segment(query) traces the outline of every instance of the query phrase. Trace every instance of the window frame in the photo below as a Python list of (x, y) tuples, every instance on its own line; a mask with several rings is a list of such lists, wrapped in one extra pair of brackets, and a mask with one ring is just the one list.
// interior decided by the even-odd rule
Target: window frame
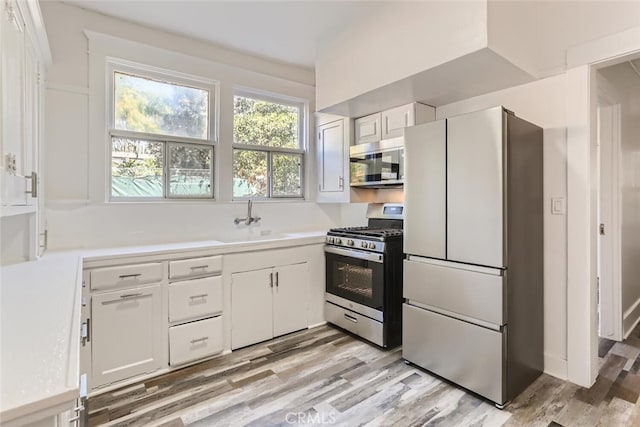
[[(307, 132), (309, 124), (308, 119), (308, 100), (245, 87), (235, 86), (233, 92), (234, 105), (236, 96), (270, 102), (298, 108), (298, 135), (299, 149), (290, 148), (265, 146), (255, 144), (235, 143), (235, 126), (232, 122), (232, 165), (231, 169), (232, 179), (232, 187), (231, 196), (233, 201), (254, 200), (306, 200), (306, 167), (308, 148)], [(235, 150), (256, 151), (267, 153), (267, 196), (237, 196), (233, 195), (234, 157)], [(273, 182), (272, 153), (295, 155), (300, 156), (300, 196), (283, 196), (273, 195)]]
[[(107, 201), (119, 203), (125, 202), (192, 201), (216, 199), (215, 175), (217, 170), (216, 158), (219, 130), (219, 110), (220, 82), (216, 80), (165, 69), (107, 56), (106, 61), (106, 132), (108, 150), (106, 154), (107, 162), (107, 178), (105, 185)], [(208, 91), (208, 122), (206, 139), (195, 138), (115, 129), (115, 73), (126, 74), (145, 79)], [(130, 197), (113, 195), (112, 180), (112, 150), (114, 137), (135, 139), (163, 143), (163, 197)], [(211, 148), (210, 172), (210, 194), (206, 195), (187, 196), (171, 195), (169, 187), (170, 183), (170, 145), (191, 145)]]

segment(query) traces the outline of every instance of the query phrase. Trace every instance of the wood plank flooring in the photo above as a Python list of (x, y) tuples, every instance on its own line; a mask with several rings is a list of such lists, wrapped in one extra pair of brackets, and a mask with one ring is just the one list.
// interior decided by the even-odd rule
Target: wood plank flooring
[(565, 426), (640, 426), (640, 325), (623, 344), (601, 339), (599, 351), (601, 365), (600, 376), (589, 390), (544, 374), (504, 410), (498, 410), (491, 403), (403, 361), (400, 348), (384, 351), (330, 326), (322, 326), (245, 348), (209, 361), (91, 398), (88, 402), (89, 425), (130, 426), (161, 425), (165, 427), (200, 426), (279, 426), (302, 425), (379, 426)]

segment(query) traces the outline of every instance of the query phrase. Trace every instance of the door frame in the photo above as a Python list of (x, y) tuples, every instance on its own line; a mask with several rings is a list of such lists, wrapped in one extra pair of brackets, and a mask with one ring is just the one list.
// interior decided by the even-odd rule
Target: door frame
[(596, 123), (597, 87), (594, 73), (599, 68), (640, 57), (640, 26), (567, 49), (567, 108), (566, 112), (567, 126), (567, 198), (570, 202), (567, 213), (567, 376), (570, 381), (584, 387), (591, 387), (597, 378), (599, 367), (598, 361), (597, 290), (597, 203), (595, 182), (597, 153), (596, 138), (597, 134)]

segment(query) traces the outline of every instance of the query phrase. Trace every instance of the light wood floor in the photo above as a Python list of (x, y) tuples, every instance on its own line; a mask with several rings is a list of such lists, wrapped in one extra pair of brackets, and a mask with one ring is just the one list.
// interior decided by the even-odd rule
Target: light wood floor
[(215, 359), (89, 399), (90, 425), (139, 426), (143, 425), (184, 426), (286, 426), (293, 425), (390, 426), (612, 426), (640, 426), (640, 357), (640, 327), (623, 343), (600, 340), (601, 369), (599, 378), (589, 390), (544, 374), (504, 410), (498, 410), (491, 403), (403, 362), (400, 349), (384, 351), (330, 326), (322, 326), (245, 348)]

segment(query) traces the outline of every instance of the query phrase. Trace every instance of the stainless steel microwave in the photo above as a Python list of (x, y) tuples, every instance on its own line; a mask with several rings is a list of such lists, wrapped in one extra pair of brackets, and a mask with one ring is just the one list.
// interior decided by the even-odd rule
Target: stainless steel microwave
[(360, 144), (350, 147), (350, 185), (353, 187), (360, 187), (379, 188), (402, 185), (404, 177), (404, 138), (395, 138), (364, 144)]

